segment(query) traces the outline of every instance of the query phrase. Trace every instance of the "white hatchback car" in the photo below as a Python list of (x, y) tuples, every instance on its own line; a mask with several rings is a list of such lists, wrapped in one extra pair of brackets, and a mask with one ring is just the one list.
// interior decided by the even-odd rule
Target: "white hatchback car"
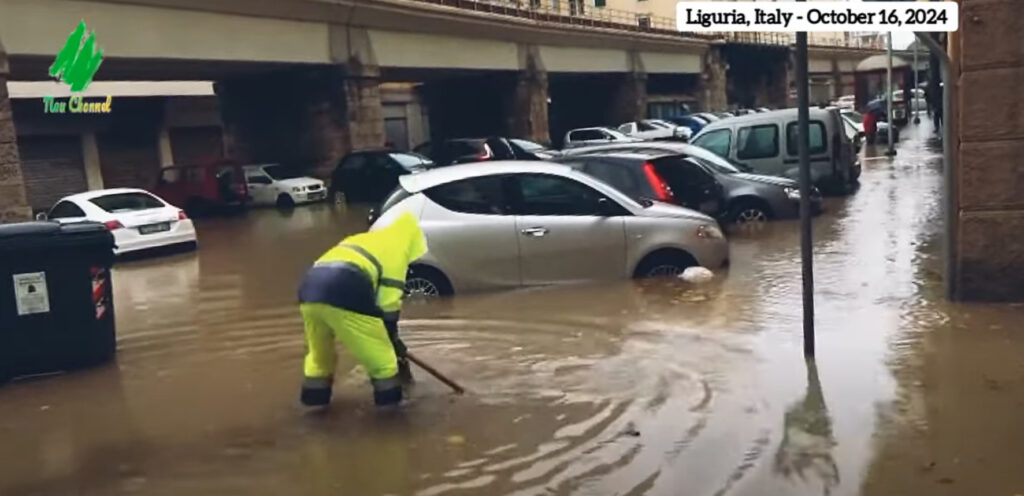
[(197, 246), (197, 238), (194, 226), (183, 210), (144, 190), (129, 188), (119, 188), (93, 191), (68, 196), (60, 200), (46, 213), (39, 216), (41, 220), (48, 219), (63, 223), (90, 221), (102, 223), (111, 231), (115, 239), (115, 253), (120, 254), (161, 247), (177, 245), (188, 245)]
[(279, 207), (290, 207), (295, 205), (325, 200), (328, 197), (324, 182), (318, 179), (306, 176), (300, 176), (295, 170), (279, 164), (263, 164), (243, 166), (248, 190), (253, 205), (275, 205)]
[(410, 294), (443, 295), (482, 289), (624, 279), (632, 277), (677, 276), (689, 267), (699, 265), (715, 270), (728, 264), (729, 245), (715, 220), (695, 211), (673, 205), (649, 201), (637, 202), (604, 182), (564, 165), (525, 161), (496, 161), (446, 167), (399, 177), (400, 186), (385, 201), (373, 226), (388, 225), (400, 211), (412, 212), (419, 220), (428, 244), (428, 252), (411, 265), (405, 288)]

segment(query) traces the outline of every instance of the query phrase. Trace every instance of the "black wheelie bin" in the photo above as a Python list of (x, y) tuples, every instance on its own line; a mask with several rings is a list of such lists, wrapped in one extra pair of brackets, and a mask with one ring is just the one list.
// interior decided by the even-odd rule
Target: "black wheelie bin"
[(0, 383), (17, 376), (70, 370), (102, 363), (109, 360), (115, 352), (115, 328), (110, 269), (114, 260), (114, 237), (102, 224), (86, 222), (63, 225), (55, 222), (26, 222), (0, 226)]

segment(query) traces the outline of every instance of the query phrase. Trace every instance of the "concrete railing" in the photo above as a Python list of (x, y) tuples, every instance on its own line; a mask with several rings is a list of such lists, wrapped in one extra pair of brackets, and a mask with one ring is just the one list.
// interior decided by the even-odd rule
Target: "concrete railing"
[[(584, 0), (458, 0), (409, 0), (487, 13), (568, 25), (630, 31), (705, 40), (768, 45), (786, 46), (795, 43), (795, 35), (791, 33), (767, 32), (743, 32), (709, 33), (681, 32), (677, 30), (676, 20), (670, 17), (592, 6)], [(877, 40), (849, 39), (823, 39), (810, 36), (810, 45), (848, 48), (885, 49)]]

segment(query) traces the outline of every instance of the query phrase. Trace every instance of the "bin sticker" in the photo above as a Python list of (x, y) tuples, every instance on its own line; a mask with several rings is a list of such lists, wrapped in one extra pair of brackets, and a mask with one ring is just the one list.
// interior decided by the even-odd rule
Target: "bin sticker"
[(13, 277), (18, 316), (42, 313), (46, 313), (50, 311), (50, 306), (47, 286), (45, 272), (14, 274)]

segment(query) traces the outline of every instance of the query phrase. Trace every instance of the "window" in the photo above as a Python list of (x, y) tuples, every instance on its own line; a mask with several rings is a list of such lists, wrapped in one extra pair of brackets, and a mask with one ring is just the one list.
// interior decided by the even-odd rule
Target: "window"
[(263, 167), (263, 171), (268, 175), (275, 180), (279, 180), (293, 179), (301, 176), (298, 172), (282, 165), (271, 165)]
[(139, 192), (137, 193), (123, 193), (104, 196), (91, 199), (90, 202), (98, 206), (107, 212), (111, 213), (135, 211), (159, 208), (166, 206), (161, 201), (149, 194)]
[(701, 192), (715, 184), (716, 180), (705, 170), (691, 159), (673, 159), (657, 160), (654, 165), (659, 176), (663, 177), (673, 191), (691, 195), (695, 192)]
[[(648, 15), (638, 15), (637, 20), (638, 26), (642, 29), (651, 29), (651, 17)], [(638, 0), (643, 1), (645, 0)]]
[(563, 216), (582, 215), (598, 215), (598, 200), (604, 196), (588, 186), (569, 179), (557, 176), (538, 174), (524, 174), (518, 176), (520, 200), (517, 213), (521, 215), (559, 215)]
[(635, 199), (642, 196), (640, 185), (631, 171), (627, 164), (619, 164), (608, 162), (601, 160), (591, 160), (584, 167), (584, 172), (599, 179)]
[(427, 158), (416, 155), (403, 153), (391, 153), (389, 156), (400, 165), (407, 170), (422, 169), (426, 164)]
[(47, 217), (51, 219), (74, 218), (85, 217), (86, 215), (82, 209), (70, 201), (61, 201), (51, 209)]
[[(809, 124), (809, 152), (812, 154), (822, 153), (826, 151), (827, 147), (824, 140), (825, 130), (824, 124), (820, 121), (811, 121)], [(787, 125), (787, 151), (789, 155), (798, 155), (798, 142), (797, 138), (798, 132), (798, 122), (792, 122)]]
[(644, 121), (640, 121), (642, 122), (637, 123), (638, 129), (641, 131), (655, 131), (659, 129), (658, 127), (654, 125)]
[(577, 131), (570, 132), (570, 141), (583, 141), (600, 140), (605, 139), (605, 135), (598, 130), (581, 130)]
[(737, 159), (758, 159), (771, 158), (777, 156), (779, 152), (778, 133), (778, 126), (771, 124), (741, 128), (738, 132), (737, 137)]
[(436, 203), (449, 210), (462, 213), (492, 215), (502, 215), (507, 213), (506, 203), (504, 199), (503, 188), (504, 176), (489, 176), (462, 180), (437, 186), (425, 192), (426, 196)]
[(710, 151), (722, 157), (728, 157), (731, 144), (731, 130), (727, 129), (722, 129), (709, 132), (701, 136), (694, 141), (694, 144)]
[(247, 184), (259, 184), (268, 185), (273, 183), (272, 179), (264, 175), (250, 175), (246, 177)]
[(606, 0), (595, 0), (594, 4), (595, 6), (596, 7), (601, 8), (606, 6)]
[(569, 0), (570, 15), (584, 15), (584, 0)]
[(630, 123), (626, 124), (620, 125), (617, 130), (625, 134), (629, 134), (633, 132), (633, 125), (634, 124)]
[(340, 168), (347, 171), (356, 171), (364, 168), (367, 162), (365, 154), (359, 154), (355, 155), (351, 155), (344, 159), (340, 165)]

